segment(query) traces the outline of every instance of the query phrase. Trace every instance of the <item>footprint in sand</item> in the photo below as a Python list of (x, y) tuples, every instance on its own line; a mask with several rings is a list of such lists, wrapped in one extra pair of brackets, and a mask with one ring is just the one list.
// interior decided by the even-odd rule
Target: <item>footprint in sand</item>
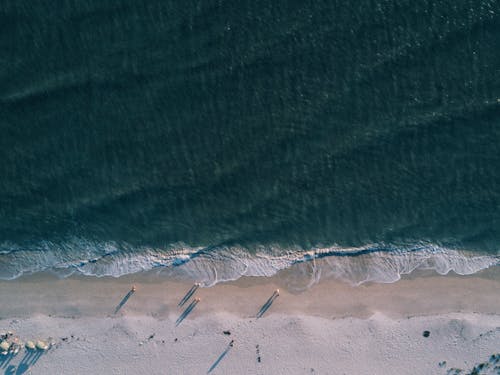
[(261, 359), (259, 346), (257, 343), (256, 347), (257, 361), (259, 364), (261, 361)]

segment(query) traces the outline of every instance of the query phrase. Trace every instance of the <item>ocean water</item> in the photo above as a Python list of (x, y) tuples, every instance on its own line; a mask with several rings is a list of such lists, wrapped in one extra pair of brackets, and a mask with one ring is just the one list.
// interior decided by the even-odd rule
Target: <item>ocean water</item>
[(300, 262), (314, 280), (331, 275), (356, 284), (366, 281), (391, 282), (419, 267), (468, 274), (500, 265), (500, 2), (491, 0), (467, 0), (253, 1), (2, 0), (0, 12), (0, 279), (11, 279), (27, 273), (53, 271), (64, 277), (73, 273), (116, 276), (155, 268), (167, 275), (176, 274), (210, 284), (247, 275), (268, 276)]

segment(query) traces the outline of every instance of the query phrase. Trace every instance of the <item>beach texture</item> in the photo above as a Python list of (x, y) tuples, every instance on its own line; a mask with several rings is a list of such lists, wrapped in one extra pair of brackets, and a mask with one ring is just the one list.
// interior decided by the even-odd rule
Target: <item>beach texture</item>
[(136, 290), (116, 315), (115, 308), (129, 290), (131, 280), (90, 278), (58, 280), (46, 276), (1, 284), (4, 301), (0, 329), (13, 331), (23, 339), (45, 339), (53, 342), (54, 346), (28, 367), (23, 352), (2, 365), (6, 373), (59, 374), (207, 374), (444, 374), (468, 374), (480, 365), (480, 374), (498, 374), (500, 345), (500, 302), (498, 298), (499, 282), (496, 278), (427, 276), (402, 280), (393, 284), (372, 284), (356, 287), (334, 281), (323, 282), (304, 292), (292, 294), (281, 288), (279, 296), (260, 318), (256, 318), (258, 311), (275, 289), (281, 286), (279, 279), (242, 279), (238, 282), (197, 289), (192, 298), (201, 298), (200, 302), (180, 324), (175, 325), (186, 306), (176, 306), (191, 285), (158, 280), (153, 276), (136, 277)]

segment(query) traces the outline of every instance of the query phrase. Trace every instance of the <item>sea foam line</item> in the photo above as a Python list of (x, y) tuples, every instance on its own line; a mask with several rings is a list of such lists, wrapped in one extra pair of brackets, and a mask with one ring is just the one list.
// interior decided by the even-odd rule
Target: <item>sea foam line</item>
[(500, 255), (482, 255), (467, 251), (445, 248), (428, 243), (400, 246), (380, 244), (372, 244), (359, 247), (342, 247), (336, 246), (312, 249), (307, 251), (299, 248), (284, 249), (278, 246), (260, 246), (252, 252), (237, 246), (203, 247), (190, 247), (183, 244), (175, 244), (165, 249), (135, 248), (127, 244), (105, 243), (96, 243), (79, 239), (73, 239), (62, 246), (52, 243), (44, 242), (26, 251), (18, 247), (7, 250), (4, 246), (0, 247), (0, 279), (14, 279), (23, 275), (50, 270), (64, 278), (75, 273), (99, 277), (107, 276), (118, 277), (128, 274), (158, 269), (160, 273), (177, 278), (196, 280), (207, 287), (222, 282), (235, 280), (243, 276), (272, 276), (284, 269), (293, 269), (292, 274), (307, 287), (326, 277), (332, 277), (357, 285), (367, 282), (391, 283), (400, 279), (402, 275), (410, 273), (417, 269), (430, 269), (444, 275), (451, 271), (463, 275), (473, 274), (487, 268), (500, 265)]

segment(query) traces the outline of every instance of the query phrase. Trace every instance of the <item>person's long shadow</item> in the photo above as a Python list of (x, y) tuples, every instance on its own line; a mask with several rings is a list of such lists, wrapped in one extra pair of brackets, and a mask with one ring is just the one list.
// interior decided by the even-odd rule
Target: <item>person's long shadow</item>
[(201, 299), (197, 298), (191, 302), (181, 315), (180, 315), (175, 324), (177, 326), (187, 317), (199, 302), (200, 300)]
[(257, 312), (256, 318), (260, 318), (271, 306), (275, 300), (279, 295), (279, 289), (276, 289), (271, 296), (261, 308), (258, 313)]
[(134, 294), (136, 290), (135, 287), (131, 287), (133, 288), (128, 292), (117, 306), (115, 309), (114, 314), (117, 314), (122, 307), (123, 307), (130, 297)]
[(0, 367), (2, 368), (6, 368), (10, 362), (15, 356), (15, 354), (11, 353), (4, 355), (0, 357)]
[(17, 370), (15, 374), (17, 375), (21, 375), (27, 372), (40, 358), (44, 353), (44, 351), (27, 351), (18, 366)]
[(199, 283), (195, 283), (189, 290), (181, 300), (178, 304), (179, 307), (182, 307), (191, 297), (199, 287), (200, 285)]
[(232, 340), (224, 351), (217, 359), (212, 365), (207, 372), (207, 374), (208, 374), (214, 370), (218, 365), (220, 362), (227, 354), (231, 349), (233, 346), (234, 340)]
[(8, 368), (12, 366), (8, 366), (11, 361), (18, 355), (18, 352), (13, 353), (11, 352), (6, 355), (2, 356), (0, 356), (0, 367), (3, 368)]

